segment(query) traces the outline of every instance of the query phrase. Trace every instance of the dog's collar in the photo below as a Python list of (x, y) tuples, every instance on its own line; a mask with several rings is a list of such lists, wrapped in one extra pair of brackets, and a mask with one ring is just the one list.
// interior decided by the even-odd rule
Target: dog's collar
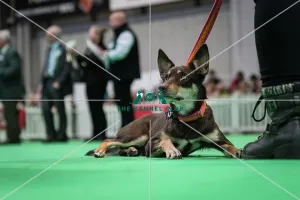
[(206, 101), (203, 101), (203, 102), (199, 110), (196, 112), (188, 116), (178, 116), (178, 119), (184, 122), (189, 122), (194, 121), (198, 119), (203, 117), (205, 114), (205, 113), (207, 106)]

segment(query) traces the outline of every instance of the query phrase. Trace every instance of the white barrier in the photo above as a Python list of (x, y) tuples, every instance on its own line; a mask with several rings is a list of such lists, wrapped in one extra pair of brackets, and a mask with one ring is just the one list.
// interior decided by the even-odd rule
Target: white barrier
[[(215, 120), (220, 128), (223, 132), (233, 133), (254, 132), (260, 132), (264, 131), (269, 120), (268, 116), (261, 122), (255, 122), (251, 117), (254, 107), (259, 97), (260, 96), (254, 95), (244, 95), (242, 96), (236, 95), (228, 97), (221, 98), (209, 100), (207, 102), (211, 107), (213, 109)], [(255, 118), (259, 119), (263, 116), (264, 112), (264, 103), (261, 103), (257, 109), (255, 113)]]
[[(252, 112), (258, 96), (253, 95), (242, 96), (231, 96), (228, 98), (221, 98), (208, 100), (207, 102), (213, 110), (215, 119), (222, 132), (231, 133), (256, 132), (262, 132), (266, 128), (267, 118), (263, 121), (259, 123), (255, 122), (251, 117)], [(22, 139), (43, 139), (46, 137), (43, 118), (42, 117), (41, 108), (32, 108), (28, 107), (26, 110), (26, 129), (22, 133)], [(114, 136), (120, 128), (121, 122), (121, 116), (115, 104), (104, 104), (104, 110), (106, 114), (108, 125), (107, 136)], [(77, 110), (76, 118), (77, 122), (76, 121), (77, 136), (80, 138), (87, 138), (91, 136), (91, 127), (90, 116), (88, 110)], [(72, 111), (70, 106), (67, 106), (68, 128), (68, 134), (70, 137), (74, 136), (72, 132)], [(256, 115), (259, 119), (263, 114), (264, 107), (263, 103), (257, 109)], [(0, 134), (2, 141), (5, 134)], [(119, 123), (115, 123), (119, 121)]]

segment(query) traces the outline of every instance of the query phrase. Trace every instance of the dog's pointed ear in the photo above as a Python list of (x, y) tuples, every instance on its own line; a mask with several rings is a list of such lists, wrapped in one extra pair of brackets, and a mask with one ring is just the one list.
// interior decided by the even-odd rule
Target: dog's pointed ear
[(206, 44), (203, 44), (196, 54), (193, 60), (189, 63), (189, 67), (193, 70), (197, 69), (196, 73), (202, 76), (206, 76), (208, 74), (209, 68), (209, 59), (210, 59), (208, 47)]
[(164, 79), (164, 78), (166, 74), (169, 70), (170, 69), (175, 66), (174, 64), (168, 57), (164, 52), (162, 49), (159, 49), (158, 53), (158, 57), (157, 62), (161, 78)]

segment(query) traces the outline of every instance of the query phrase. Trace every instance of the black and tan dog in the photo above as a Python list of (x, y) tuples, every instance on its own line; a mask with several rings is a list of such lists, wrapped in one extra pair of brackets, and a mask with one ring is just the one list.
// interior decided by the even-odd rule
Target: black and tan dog
[[(93, 155), (96, 157), (102, 157), (116, 153), (126, 156), (146, 155), (148, 157), (158, 157), (165, 156), (170, 159), (177, 159), (188, 155), (197, 150), (205, 148), (212, 148), (221, 151), (227, 156), (237, 155), (238, 149), (226, 138), (217, 125), (214, 119), (212, 110), (206, 103), (206, 91), (203, 82), (209, 70), (209, 63), (205, 64), (209, 59), (208, 47), (205, 43), (197, 53), (193, 61), (187, 66), (175, 66), (173, 63), (161, 49), (158, 53), (158, 66), (163, 83), (159, 88), (172, 109), (168, 112), (169, 118), (166, 118), (165, 113), (151, 114), (136, 120), (120, 129), (115, 139), (110, 139), (103, 141), (99, 148), (90, 151), (85, 155)], [(177, 107), (183, 107), (183, 110), (175, 109)], [(190, 73), (196, 69), (195, 73)]]

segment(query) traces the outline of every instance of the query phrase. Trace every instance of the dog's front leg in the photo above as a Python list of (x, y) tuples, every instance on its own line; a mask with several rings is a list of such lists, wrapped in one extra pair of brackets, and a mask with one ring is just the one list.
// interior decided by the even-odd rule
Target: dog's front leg
[(175, 147), (172, 142), (170, 138), (162, 138), (159, 145), (166, 154), (166, 157), (169, 159), (178, 159), (182, 158), (181, 152), (177, 149)]
[(145, 152), (147, 157), (159, 157), (163, 155), (165, 153), (166, 158), (171, 159), (178, 159), (182, 158), (181, 152), (174, 146), (171, 140), (166, 134), (162, 133), (149, 140), (145, 148)]

